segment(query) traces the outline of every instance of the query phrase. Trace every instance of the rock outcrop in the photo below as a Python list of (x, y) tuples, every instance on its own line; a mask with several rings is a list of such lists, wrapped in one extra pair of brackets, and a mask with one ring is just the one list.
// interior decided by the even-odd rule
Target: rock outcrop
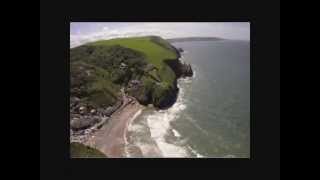
[(172, 68), (175, 73), (177, 77), (177, 78), (184, 77), (189, 77), (193, 76), (193, 71), (191, 65), (186, 63), (182, 63), (179, 59), (174, 59), (176, 60), (165, 60), (165, 62)]

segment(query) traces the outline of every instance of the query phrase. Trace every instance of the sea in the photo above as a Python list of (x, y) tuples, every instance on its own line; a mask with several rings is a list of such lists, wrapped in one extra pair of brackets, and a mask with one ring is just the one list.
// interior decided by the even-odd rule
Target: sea
[[(139, 148), (144, 158), (241, 158), (250, 158), (250, 42), (238, 40), (221, 40), (217, 41), (201, 41), (172, 43), (175, 47), (184, 49), (180, 60), (191, 64), (194, 72), (193, 77), (183, 78), (178, 80), (179, 93), (176, 103), (168, 109), (156, 111), (153, 107), (147, 107), (136, 115), (138, 116), (128, 128), (128, 133), (130, 136), (130, 145), (134, 146)], [(127, 157), (138, 157), (133, 153), (127, 153)]]

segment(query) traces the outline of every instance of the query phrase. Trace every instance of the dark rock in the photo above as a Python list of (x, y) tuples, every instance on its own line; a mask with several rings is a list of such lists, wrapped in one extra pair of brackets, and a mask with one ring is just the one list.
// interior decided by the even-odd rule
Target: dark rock
[(174, 59), (176, 60), (166, 60), (163, 62), (167, 63), (170, 67), (175, 73), (177, 77), (177, 78), (191, 76), (193, 75), (193, 71), (190, 64), (183, 63), (178, 59)]
[(181, 72), (181, 76), (184, 77), (188, 77), (193, 76), (193, 71), (190, 64), (188, 64), (184, 63), (183, 65), (182, 63)]
[(100, 129), (103, 125), (104, 124), (99, 124), (97, 127), (97, 129)]
[(154, 104), (155, 107), (161, 109), (166, 109), (172, 106), (176, 101), (179, 89), (177, 88), (173, 88), (175, 89), (170, 89), (166, 91), (165, 92), (165, 93), (162, 98), (161, 98), (156, 102)]
[(73, 118), (70, 123), (70, 128), (71, 126), (72, 130), (77, 131), (86, 129), (94, 125), (94, 124), (99, 122), (100, 120), (101, 119), (97, 116), (92, 116), (94, 117), (88, 116), (83, 116), (85, 117), (77, 118)]

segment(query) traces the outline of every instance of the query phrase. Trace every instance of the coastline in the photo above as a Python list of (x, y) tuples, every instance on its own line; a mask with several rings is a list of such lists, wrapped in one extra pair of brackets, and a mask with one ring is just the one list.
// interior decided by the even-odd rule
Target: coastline
[[(103, 124), (101, 128), (89, 135), (88, 134), (88, 139), (83, 142), (85, 144), (99, 150), (103, 153), (109, 157), (113, 158), (130, 157), (132, 152), (133, 157), (141, 157), (145, 154), (147, 156), (157, 154), (160, 156), (162, 154), (159, 148), (150, 148), (150, 150), (146, 151), (144, 149), (132, 144), (130, 135), (128, 128), (134, 121), (145, 107), (141, 101), (140, 96), (136, 96), (129, 93), (127, 94), (124, 92), (125, 86), (120, 89), (122, 96), (122, 98), (120, 107), (118, 106), (116, 111), (112, 113), (107, 123)], [(176, 103), (179, 90), (177, 83), (178, 79), (182, 77), (192, 76), (193, 72), (190, 64), (182, 63), (180, 59), (181, 59), (181, 48), (180, 50), (173, 46), (174, 45), (169, 44), (169, 47), (175, 51), (177, 58), (173, 59), (168, 59), (164, 62), (175, 72), (174, 83), (173, 88), (166, 89), (165, 93), (161, 94), (161, 98), (156, 96), (157, 101), (150, 103), (157, 109), (167, 109), (171, 107)], [(142, 153), (142, 149), (144, 150)]]
[(137, 116), (136, 114), (140, 112), (145, 107), (141, 105), (135, 100), (133, 100), (125, 104), (115, 112), (111, 115), (110, 121), (93, 134), (90, 139), (85, 143), (92, 147), (96, 148), (111, 158), (117, 158), (126, 157), (127, 155), (126, 144), (127, 146), (127, 139), (126, 137), (129, 124), (135, 120)]
[[(130, 145), (130, 136), (128, 134), (129, 130), (129, 126), (131, 126), (137, 118), (142, 112), (145, 107), (141, 105), (140, 104), (141, 108), (138, 110), (134, 113), (134, 114), (127, 122), (124, 130), (123, 137), (125, 141), (125, 147), (124, 152), (126, 156), (126, 157), (130, 157), (132, 152), (133, 153), (137, 156), (142, 157), (143, 155), (141, 149), (139, 147), (131, 145), (132, 146), (128, 146)], [(135, 103), (139, 104), (138, 102)]]
[[(246, 105), (251, 105), (247, 101), (250, 97), (246, 96), (248, 91), (245, 86), (247, 81), (246, 76), (241, 73), (248, 73), (247, 69), (238, 69), (233, 61), (238, 62), (238, 58), (233, 59), (230, 55), (230, 61), (223, 61), (228, 51), (224, 45), (229, 48), (229, 42), (217, 44), (223, 54), (212, 57), (218, 57), (216, 61), (211, 61), (211, 54), (213, 54), (211, 47), (203, 51), (203, 56), (198, 56), (197, 51), (202, 52), (203, 47), (196, 45), (186, 45), (187, 50), (191, 50), (194, 46), (194, 51), (189, 52), (176, 48), (179, 55), (178, 60), (183, 64), (188, 63), (199, 57), (199, 61), (194, 66), (192, 77), (187, 76), (177, 77), (175, 83), (178, 90), (176, 98), (169, 96), (172, 103), (163, 103), (169, 106), (165, 108), (159, 108), (153, 105), (153, 101), (149, 101), (147, 105), (140, 101), (139, 96), (129, 93), (127, 84), (122, 85), (117, 93), (117, 105), (113, 106), (113, 111), (104, 115), (109, 105), (103, 104), (97, 107), (92, 107), (89, 105), (81, 105), (87, 107), (87, 113), (82, 115), (84, 120), (88, 116), (89, 121), (96, 116), (100, 116), (99, 123), (103, 126), (93, 125), (98, 127), (92, 134), (85, 132), (93, 128), (81, 129), (79, 134), (84, 131), (92, 141), (90, 146), (98, 149), (111, 158), (158, 158), (163, 157), (168, 158), (172, 157), (176, 158), (180, 157), (189, 158), (201, 157), (214, 158), (241, 157), (244, 153), (243, 157), (250, 156), (250, 146), (248, 137), (247, 118), (250, 123), (250, 117), (246, 118), (247, 110)], [(211, 72), (211, 68), (226, 68), (227, 73), (229, 63), (237, 70), (235, 74), (230, 73), (230, 79), (225, 79), (226, 76), (220, 76), (222, 71), (217, 71)], [(217, 97), (205, 95), (210, 90), (216, 92)], [(178, 66), (170, 66), (176, 74), (180, 74)], [(80, 105), (76, 107), (75, 114), (80, 114)], [(244, 60), (245, 62), (246, 55), (239, 51)], [(167, 97), (166, 95), (159, 93), (159, 97)], [(96, 109), (96, 113), (91, 113), (92, 108)], [(238, 85), (237, 91), (232, 90)], [(86, 141), (81, 141), (85, 144), (88, 145)], [(215, 109), (214, 113), (209, 109)], [(222, 127), (227, 131), (221, 131)], [(142, 95), (144, 92), (136, 93)], [(133, 100), (135, 103), (130, 104)], [(107, 120), (101, 121), (102, 118)], [(185, 47), (182, 43), (181, 47)], [(230, 47), (234, 47), (231, 43)], [(122, 99), (120, 94), (121, 89)], [(177, 61), (173, 59), (170, 61)]]

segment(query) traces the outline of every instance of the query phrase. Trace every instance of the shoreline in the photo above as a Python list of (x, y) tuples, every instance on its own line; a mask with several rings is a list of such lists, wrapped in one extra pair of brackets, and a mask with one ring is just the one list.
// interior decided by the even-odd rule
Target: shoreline
[[(130, 152), (127, 151), (134, 151), (136, 155), (137, 156), (141, 156), (142, 158), (142, 152), (140, 148), (136, 146), (127, 146), (129, 145), (129, 141), (131, 141), (129, 136), (128, 135), (129, 129), (128, 129), (130, 125), (132, 125), (137, 118), (138, 117), (139, 117), (145, 107), (144, 108), (141, 104), (142, 107), (138, 110), (135, 113), (127, 122), (125, 128), (124, 132), (123, 137), (125, 141), (125, 153), (126, 157), (130, 158)], [(137, 102), (136, 102), (136, 103), (140, 104)]]
[[(131, 152), (136, 156), (142, 157), (146, 152), (142, 152), (142, 149), (139, 147), (130, 143), (131, 140), (128, 134), (128, 128), (134, 121), (145, 107), (138, 102), (138, 100), (133, 97), (126, 95), (123, 88), (121, 88), (122, 100), (122, 105), (114, 112), (113, 112), (108, 121), (108, 123), (104, 124), (101, 128), (89, 136), (88, 140), (84, 144), (90, 146), (99, 150), (106, 155), (111, 158), (115, 158), (130, 157)], [(174, 70), (179, 69), (176, 71), (174, 71), (176, 75), (175, 86), (178, 87), (177, 83), (178, 79), (182, 77), (188, 76), (191, 70), (191, 77), (193, 73), (191, 67), (191, 66), (181, 62), (181, 57), (182, 53), (176, 47), (172, 46), (175, 50), (178, 56), (177, 63), (172, 65), (168, 64), (169, 67)], [(179, 94), (179, 90), (177, 87), (174, 97), (170, 95), (167, 99), (158, 105), (166, 109), (173, 106), (176, 103), (178, 94)], [(147, 154), (162, 154), (160, 148), (159, 147), (148, 150)]]
[(92, 147), (96, 148), (111, 158), (119, 158), (127, 156), (127, 149), (126, 151), (127, 139), (126, 137), (127, 133), (129, 124), (135, 120), (138, 115), (135, 115), (144, 109), (144, 106), (139, 104), (135, 99), (125, 104), (110, 116), (110, 121), (93, 134), (90, 138), (86, 143), (88, 145)]

